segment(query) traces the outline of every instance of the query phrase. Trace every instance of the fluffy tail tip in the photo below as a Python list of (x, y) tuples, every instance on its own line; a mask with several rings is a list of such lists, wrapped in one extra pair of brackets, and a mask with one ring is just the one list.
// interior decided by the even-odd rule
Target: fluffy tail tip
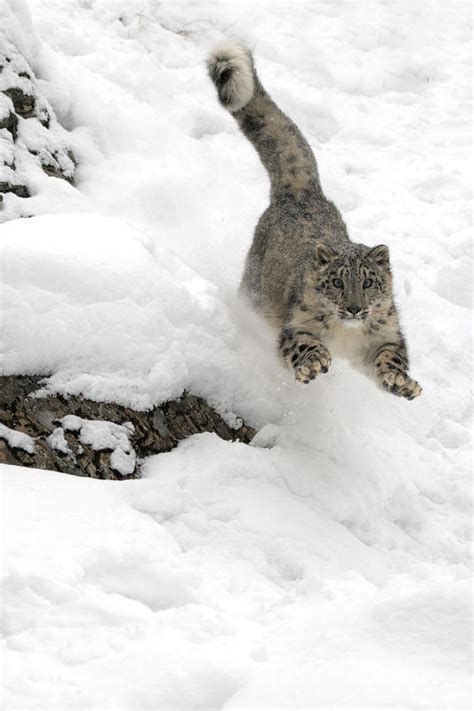
[(233, 113), (244, 107), (253, 96), (255, 87), (253, 64), (250, 50), (238, 40), (227, 40), (217, 45), (210, 54), (207, 61), (208, 72), (217, 89), (219, 100), (226, 109)]

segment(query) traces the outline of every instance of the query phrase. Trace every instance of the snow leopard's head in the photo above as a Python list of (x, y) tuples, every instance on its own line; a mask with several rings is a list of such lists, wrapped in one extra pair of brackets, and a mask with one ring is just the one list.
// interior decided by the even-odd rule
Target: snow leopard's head
[(381, 245), (371, 248), (358, 244), (348, 244), (344, 250), (337, 251), (322, 241), (316, 248), (317, 273), (315, 290), (325, 299), (327, 305), (334, 314), (347, 325), (356, 325), (367, 319), (373, 309), (378, 309), (392, 297), (392, 279), (390, 270), (388, 246)]

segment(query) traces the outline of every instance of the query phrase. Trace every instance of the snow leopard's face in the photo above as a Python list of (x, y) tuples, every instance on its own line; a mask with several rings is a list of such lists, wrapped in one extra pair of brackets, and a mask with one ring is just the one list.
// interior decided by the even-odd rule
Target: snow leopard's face
[(355, 326), (367, 319), (373, 309), (379, 309), (384, 301), (391, 297), (392, 282), (389, 263), (389, 250), (384, 244), (371, 249), (362, 245), (351, 245), (345, 252), (338, 252), (324, 242), (317, 245), (317, 272), (316, 291), (324, 297), (328, 307), (346, 325)]

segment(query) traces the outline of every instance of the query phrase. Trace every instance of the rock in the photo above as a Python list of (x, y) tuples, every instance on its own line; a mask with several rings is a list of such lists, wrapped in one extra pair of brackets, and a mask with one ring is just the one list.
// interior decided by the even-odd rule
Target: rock
[(8, 110), (4, 116), (0, 118), (0, 130), (5, 129), (10, 133), (14, 141), (16, 140), (17, 136), (18, 119), (17, 115), (13, 112)]
[[(7, 89), (5, 89), (3, 93), (11, 99), (16, 113), (23, 118), (30, 118), (34, 116), (35, 102), (35, 97), (25, 94), (19, 87), (14, 87)], [(19, 76), (27, 76), (30, 80), (30, 77), (24, 73), (19, 73)]]
[(0, 462), (51, 470), (100, 479), (126, 479), (139, 477), (139, 458), (169, 451), (190, 435), (202, 432), (213, 432), (225, 440), (250, 442), (256, 432), (250, 427), (243, 425), (234, 430), (203, 398), (185, 392), (179, 399), (167, 402), (150, 411), (141, 412), (113, 403), (97, 402), (75, 396), (36, 397), (35, 393), (45, 381), (41, 376), (2, 376), (0, 380), (0, 422), (11, 431), (25, 434), (34, 439), (34, 453), (10, 443), (20, 439), (3, 434), (0, 427)]
[(46, 175), (64, 180), (74, 186), (74, 179), (76, 162), (70, 146), (70, 135), (59, 123), (51, 106), (41, 91), (32, 68), (18, 50), (9, 40), (0, 27), (0, 222), (17, 217), (31, 216), (31, 211), (16, 198), (29, 198), (31, 193), (28, 184), (28, 177), (33, 166), (40, 166)]
[(0, 193), (13, 193), (19, 197), (29, 197), (30, 195), (28, 189), (23, 185), (18, 185), (12, 184), (8, 182), (4, 182), (0, 181)]

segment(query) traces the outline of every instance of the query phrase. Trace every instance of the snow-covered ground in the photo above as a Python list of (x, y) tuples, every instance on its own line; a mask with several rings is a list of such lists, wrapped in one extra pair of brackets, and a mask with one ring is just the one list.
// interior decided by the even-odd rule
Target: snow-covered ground
[[(0, 0), (1, 26), (32, 62), (42, 90), (70, 135), (77, 161), (77, 189), (58, 179), (31, 176), (30, 198), (22, 202), (35, 217), (1, 225), (3, 338), (2, 373), (55, 372), (49, 387), (147, 408), (188, 388), (208, 398), (230, 421), (238, 414), (259, 430), (252, 446), (225, 442), (212, 435), (194, 436), (170, 453), (146, 460), (140, 481), (102, 482), (12, 467), (3, 470), (3, 705), (5, 709), (154, 709), (365, 708), (470, 709), (471, 624), (470, 281), (470, 9), (468, 3), (393, 0), (249, 2), (126, 0)], [(268, 182), (255, 154), (217, 102), (204, 68), (205, 53), (218, 38), (237, 34), (254, 48), (261, 79), (281, 106), (296, 120), (316, 151), (325, 192), (341, 207), (354, 240), (390, 244), (398, 299), (411, 353), (412, 371), (425, 390), (412, 404), (384, 394), (341, 361), (309, 387), (298, 386), (275, 360), (270, 334), (234, 295), (255, 222), (267, 202)], [(5, 214), (16, 214), (21, 203), (13, 194), (5, 199)]]

